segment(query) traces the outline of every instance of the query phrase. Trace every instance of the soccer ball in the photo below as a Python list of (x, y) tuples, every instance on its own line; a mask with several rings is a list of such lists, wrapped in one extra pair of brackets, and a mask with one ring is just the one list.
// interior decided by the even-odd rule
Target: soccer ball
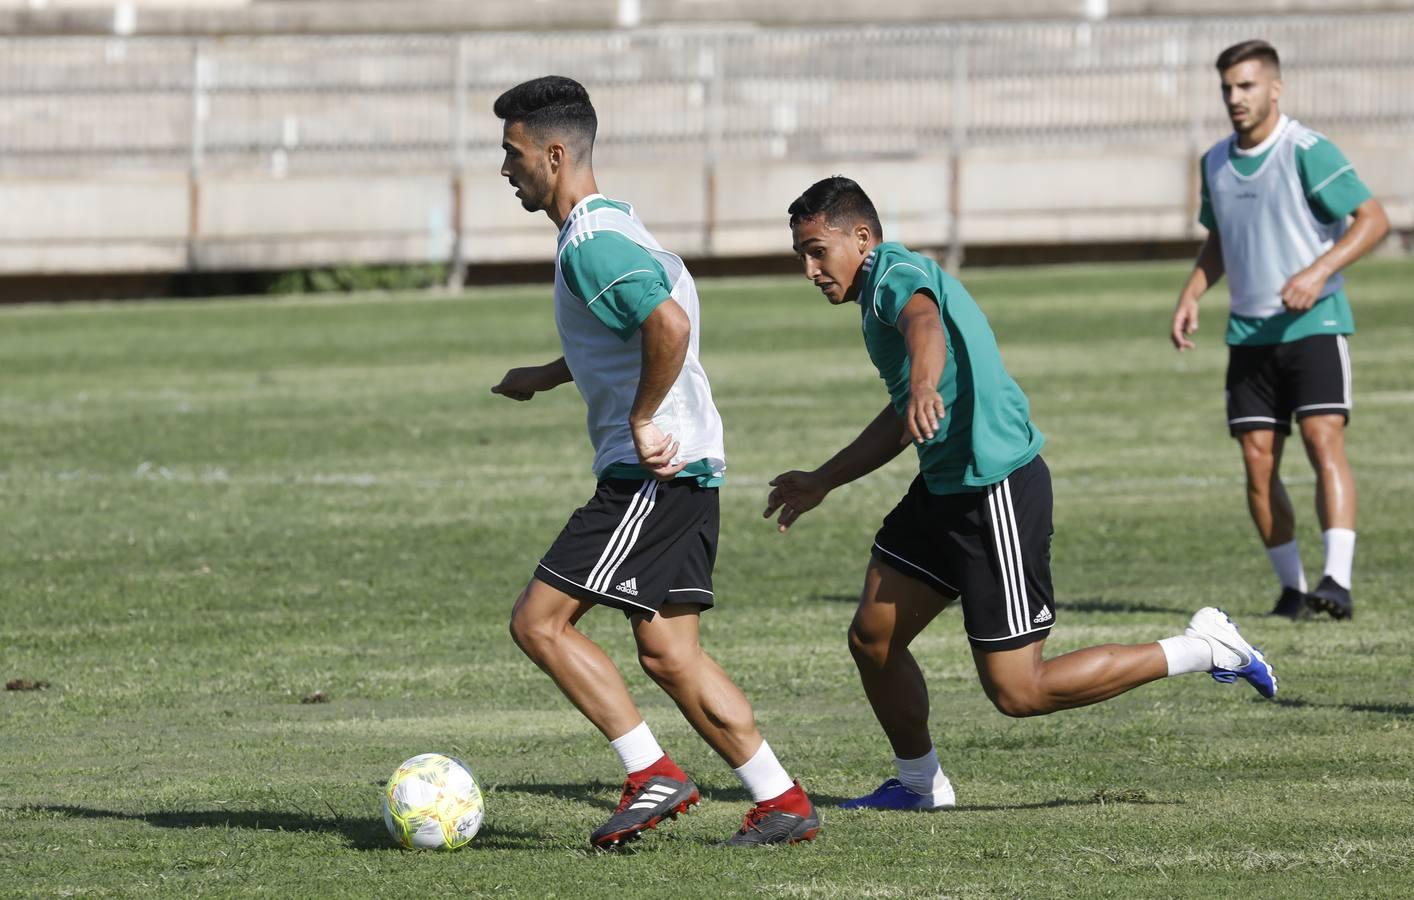
[(434, 753), (425, 753), (411, 758), (402, 763), (388, 781), (383, 794), (383, 810), (385, 823), (393, 839), (406, 849), (455, 849), (471, 841), (481, 826), (484, 814), (482, 793), (470, 769), (458, 759)]

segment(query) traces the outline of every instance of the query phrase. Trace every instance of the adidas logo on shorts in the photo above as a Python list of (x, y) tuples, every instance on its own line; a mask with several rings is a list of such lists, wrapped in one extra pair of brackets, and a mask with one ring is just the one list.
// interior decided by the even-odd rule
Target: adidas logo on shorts
[(623, 594), (631, 596), (637, 596), (639, 592), (636, 583), (636, 578), (631, 578), (615, 586), (615, 590)]
[(1033, 623), (1038, 625), (1050, 621), (1053, 617), (1051, 611), (1047, 608), (1043, 607), (1039, 614), (1033, 619)]

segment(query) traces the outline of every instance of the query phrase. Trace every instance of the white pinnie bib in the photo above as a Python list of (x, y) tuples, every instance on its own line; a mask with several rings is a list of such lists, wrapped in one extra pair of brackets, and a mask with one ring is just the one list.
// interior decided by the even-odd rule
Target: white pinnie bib
[[(1234, 148), (1235, 134), (1216, 144), (1203, 158), (1212, 209), (1220, 237), (1233, 315), (1263, 319), (1286, 311), (1279, 293), (1286, 281), (1328, 251), (1347, 229), (1344, 220), (1323, 224), (1312, 210), (1297, 167), (1296, 152), (1298, 146), (1310, 146), (1320, 136), (1283, 115), (1272, 135), (1259, 146), (1246, 151)], [(1260, 168), (1250, 176), (1241, 175), (1228, 161), (1231, 153), (1253, 156), (1268, 153)], [(1327, 281), (1319, 296), (1327, 296), (1342, 288), (1343, 276), (1338, 272)]]
[(566, 363), (587, 406), (587, 427), (595, 453), (593, 469), (598, 474), (614, 463), (638, 463), (628, 420), (641, 373), (642, 337), (637, 331), (625, 342), (589, 312), (587, 304), (596, 298), (578, 298), (565, 282), (559, 263), (564, 250), (570, 243), (591, 240), (596, 232), (617, 232), (649, 252), (667, 273), (673, 300), (686, 312), (691, 326), (689, 343), (681, 372), (653, 416), (654, 423), (681, 445), (675, 461), (707, 460), (717, 475), (725, 470), (722, 421), (714, 404), (708, 379), (699, 359), (700, 311), (695, 284), (682, 259), (662, 247), (635, 215), (603, 202), (588, 208), (592, 201), (605, 199), (596, 193), (576, 204), (561, 234), (557, 255), (554, 292), (556, 322)]

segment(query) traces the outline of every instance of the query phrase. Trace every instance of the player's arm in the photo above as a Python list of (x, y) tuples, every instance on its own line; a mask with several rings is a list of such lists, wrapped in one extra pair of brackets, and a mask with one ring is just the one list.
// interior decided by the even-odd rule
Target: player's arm
[(560, 385), (573, 381), (573, 376), (563, 356), (543, 366), (520, 367), (509, 370), (498, 383), (491, 388), (491, 392), (519, 401), (529, 401), (536, 393), (550, 390)]
[(937, 390), (946, 362), (946, 341), (936, 303), (930, 295), (919, 291), (911, 296), (898, 317), (896, 326), (903, 336), (910, 363), (910, 397), (902, 418), (908, 435), (914, 441), (920, 443), (933, 438), (945, 413), (943, 401)]
[(638, 328), (642, 338), (641, 367), (637, 391), (630, 411), (629, 422), (640, 463), (657, 479), (671, 479), (687, 465), (687, 460), (672, 463), (680, 445), (671, 434), (665, 435), (654, 423), (652, 418), (681, 372), (690, 339), (691, 324), (686, 312), (670, 297), (655, 307)]
[(792, 471), (781, 474), (769, 482), (772, 487), (763, 517), (768, 519), (779, 508), (778, 531), (785, 532), (801, 514), (819, 505), (831, 490), (869, 474), (895, 458), (907, 444), (904, 422), (891, 405), (887, 405), (852, 442), (812, 472)]
[(1212, 230), (1201, 247), (1194, 267), (1180, 293), (1171, 322), (1171, 341), (1178, 351), (1194, 349), (1195, 345), (1188, 337), (1198, 330), (1199, 314), (1199, 298), (1223, 276), (1225, 272), (1219, 231)]
[(1309, 309), (1320, 298), (1320, 291), (1332, 276), (1365, 255), (1385, 237), (1389, 230), (1389, 221), (1381, 204), (1370, 196), (1352, 211), (1352, 224), (1334, 246), (1308, 267), (1290, 278), (1282, 288), (1281, 295), (1284, 305), (1294, 311)]

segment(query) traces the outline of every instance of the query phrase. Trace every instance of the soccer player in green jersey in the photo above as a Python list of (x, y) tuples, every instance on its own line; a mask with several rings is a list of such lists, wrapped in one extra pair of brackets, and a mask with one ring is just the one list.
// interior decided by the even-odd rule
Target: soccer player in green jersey
[(783, 532), (837, 487), (862, 477), (896, 457), (908, 443), (916, 444), (920, 473), (876, 535), (858, 609), (849, 630), (849, 642), (867, 697), (892, 746), (897, 774), (870, 794), (841, 804), (847, 808), (930, 810), (955, 805), (955, 792), (940, 766), (928, 729), (927, 685), (908, 645), (937, 614), (959, 595), (977, 672), (987, 695), (1006, 716), (1034, 716), (1106, 700), (1149, 681), (1189, 672), (1210, 672), (1217, 681), (1248, 680), (1264, 697), (1274, 696), (1277, 684), (1270, 666), (1221, 610), (1206, 607), (1194, 614), (1184, 634), (1147, 644), (1095, 646), (1045, 660), (1042, 647), (1056, 620), (1049, 567), (1053, 507), (1049, 473), (1039, 453), (1044, 439), (1030, 419), (1028, 399), (1006, 371), (986, 317), (966, 289), (930, 259), (884, 240), (875, 207), (861, 188), (848, 178), (832, 177), (810, 187), (789, 208), (793, 245), (806, 275), (833, 305), (858, 303), (866, 349), (888, 391), (890, 401), (856, 439), (814, 471), (789, 471), (774, 478), (764, 516), (780, 511), (777, 528)]
[[(1282, 588), (1273, 614), (1297, 619), (1314, 609), (1344, 620), (1354, 615), (1351, 590), (1356, 518), (1356, 490), (1343, 442), (1351, 407), (1351, 362), (1347, 336), (1355, 330), (1341, 271), (1375, 246), (1388, 231), (1387, 215), (1331, 140), (1280, 113), (1281, 75), (1277, 51), (1265, 41), (1250, 40), (1225, 49), (1215, 62), (1233, 131), (1203, 155), (1200, 221), (1209, 233), (1179, 297), (1171, 322), (1171, 341), (1179, 352), (1193, 348), (1200, 296), (1226, 273), (1231, 301), (1226, 337), (1230, 355), (1226, 381), (1228, 427), (1244, 455), (1249, 511)], [(1293, 417), (1316, 475), (1316, 504), (1325, 550), (1324, 576), (1310, 594), (1295, 537), (1293, 507), (1278, 471)]]
[(695, 284), (683, 261), (656, 242), (629, 205), (600, 195), (591, 163), (598, 118), (583, 86), (567, 77), (547, 76), (515, 86), (496, 100), (493, 111), (504, 122), (502, 170), (526, 211), (544, 212), (559, 230), (554, 293), (555, 319), (564, 356), (545, 365), (511, 369), (491, 391), (519, 402), (572, 381), (586, 402), (597, 484), (594, 496), (571, 517), (515, 603), (509, 628), (515, 641), (610, 742), (627, 773), (618, 808), (590, 838), (596, 848), (616, 847), (698, 803), (698, 787), (659, 746), (610, 657), (575, 626), (596, 605), (620, 610), (628, 617), (643, 670), (669, 695), (695, 730), (732, 768), (755, 802), (728, 846), (755, 846), (812, 840), (821, 825), (809, 798), (784, 769), (758, 731), (748, 699), (699, 644), (699, 617), (714, 604), (712, 581), (719, 525), (718, 490), (725, 468), (721, 420), (698, 356), (699, 306)]

